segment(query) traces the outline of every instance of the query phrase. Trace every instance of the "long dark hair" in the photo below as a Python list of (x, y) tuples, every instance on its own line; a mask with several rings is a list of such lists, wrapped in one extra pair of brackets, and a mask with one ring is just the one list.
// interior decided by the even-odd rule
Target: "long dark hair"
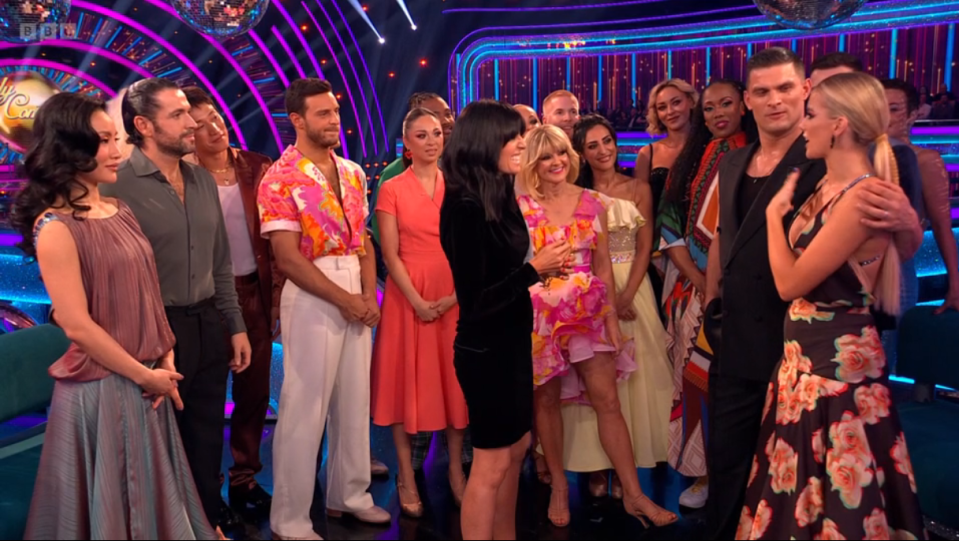
[[(582, 117), (580, 121), (575, 125), (572, 140), (572, 144), (574, 149), (580, 156), (584, 156), (587, 132), (598, 126), (601, 126), (607, 129), (618, 149), (618, 135), (611, 123), (603, 116), (596, 114), (590, 114)], [(580, 173), (577, 179), (576, 184), (581, 187), (588, 189), (594, 189), (595, 181), (592, 169), (583, 157)], [(620, 169), (617, 159), (613, 166), (618, 173)]]
[(100, 146), (100, 136), (92, 127), (91, 118), (97, 110), (106, 111), (106, 106), (103, 101), (84, 95), (63, 92), (56, 94), (43, 103), (35, 116), (33, 144), (26, 155), (22, 167), (22, 175), (29, 181), (24, 189), (18, 193), (12, 208), (11, 223), (23, 237), (18, 246), (30, 257), (37, 255), (33, 235), (34, 223), (44, 210), (51, 208), (70, 208), (76, 218), (79, 212), (89, 211), (90, 207), (78, 202), (89, 194), (89, 190), (77, 180), (78, 174), (93, 172), (97, 167), (96, 157)]
[[(698, 172), (706, 150), (713, 137), (706, 124), (701, 100), (693, 110), (690, 131), (683, 148), (677, 157), (671, 170), (669, 178), (661, 204), (661, 208), (671, 205), (675, 206), (679, 213), (684, 228), (687, 218), (690, 186)], [(747, 111), (741, 120), (740, 130), (746, 132), (748, 140), (752, 141), (757, 137), (755, 123), (752, 113)], [(706, 89), (718, 85), (727, 85), (735, 89), (738, 93), (742, 102), (745, 89), (741, 83), (735, 80), (719, 79), (710, 83)]]
[(496, 101), (487, 99), (474, 102), (467, 106), (457, 120), (452, 134), (444, 149), (440, 163), (445, 179), (447, 192), (475, 198), (483, 206), (487, 221), (498, 221), (507, 199), (512, 197), (512, 177), (499, 170), (499, 159), (505, 145), (525, 132), (525, 123), (521, 115), (510, 106)]

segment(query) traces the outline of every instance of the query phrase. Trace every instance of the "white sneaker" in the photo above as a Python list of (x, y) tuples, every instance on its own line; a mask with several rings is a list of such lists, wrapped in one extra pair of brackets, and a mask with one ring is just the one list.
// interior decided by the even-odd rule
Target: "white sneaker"
[(699, 509), (704, 507), (708, 499), (708, 483), (703, 483), (701, 484), (697, 482), (686, 490), (680, 495), (679, 502), (680, 506), (692, 509)]

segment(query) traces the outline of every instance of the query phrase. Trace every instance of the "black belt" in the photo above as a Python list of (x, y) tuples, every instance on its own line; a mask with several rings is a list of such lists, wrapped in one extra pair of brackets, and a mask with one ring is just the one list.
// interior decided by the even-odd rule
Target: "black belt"
[(211, 308), (216, 309), (214, 297), (209, 298), (190, 305), (181, 307), (168, 306), (164, 308), (168, 314), (183, 315), (195, 315)]

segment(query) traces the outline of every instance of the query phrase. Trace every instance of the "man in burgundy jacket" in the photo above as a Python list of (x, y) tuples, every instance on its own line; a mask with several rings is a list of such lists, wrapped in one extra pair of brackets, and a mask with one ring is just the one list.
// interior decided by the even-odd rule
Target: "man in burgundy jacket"
[[(270, 396), (270, 373), (273, 339), (278, 329), (278, 312), (282, 279), (273, 262), (269, 241), (261, 237), (256, 198), (258, 184), (273, 161), (258, 153), (231, 148), (225, 123), (209, 96), (197, 87), (183, 89), (191, 105), (190, 113), (197, 125), (195, 162), (210, 172), (216, 181), (228, 236), (237, 292), (252, 349), (251, 366), (244, 373), (234, 376), (233, 387), (234, 410), (232, 415), (230, 445), (235, 464), (229, 471), (229, 499), (233, 508), (241, 511), (252, 510), (261, 516), (269, 511), (272, 497), (253, 478), (263, 467), (260, 458), (260, 447)], [(220, 526), (225, 530), (234, 528), (240, 523), (236, 514), (224, 503), (221, 507)]]

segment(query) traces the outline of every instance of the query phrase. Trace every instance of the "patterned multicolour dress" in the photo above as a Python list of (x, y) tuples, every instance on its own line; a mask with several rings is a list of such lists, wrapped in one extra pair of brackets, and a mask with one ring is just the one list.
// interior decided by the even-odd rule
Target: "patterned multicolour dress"
[[(904, 436), (887, 385), (886, 359), (870, 308), (874, 297), (865, 290), (851, 263), (841, 267), (805, 297), (794, 300), (786, 316), (784, 355), (769, 386), (758, 448), (753, 464), (736, 539), (925, 539), (924, 525), (916, 493), (916, 484)], [(820, 232), (833, 205), (845, 190), (819, 212), (797, 239), (793, 250), (800, 255)]]
[[(592, 256), (602, 230), (601, 217), (605, 217), (607, 201), (597, 191), (583, 190), (571, 223), (558, 226), (550, 223), (542, 206), (531, 195), (518, 196), (518, 202), (530, 232), (533, 250), (537, 252), (553, 242), (569, 242), (572, 246), (573, 269), (569, 275), (548, 279), (530, 288), (534, 310), (533, 351), (534, 385), (538, 387), (557, 377), (561, 377), (561, 399), (587, 403), (585, 386), (571, 364), (592, 359), (596, 353), (615, 351), (607, 338), (606, 319), (613, 307), (609, 306), (606, 284), (592, 272)], [(628, 342), (616, 359), (618, 379), (624, 379), (637, 368), (633, 355), (632, 342)]]
[[(673, 368), (674, 396), (670, 419), (669, 464), (686, 477), (700, 477), (707, 474), (705, 451), (705, 426), (709, 367), (714, 357), (702, 331), (703, 312), (705, 308), (700, 301), (700, 292), (670, 263), (667, 268), (665, 283), (665, 306), (667, 330), (667, 349)], [(741, 132), (725, 139), (714, 139), (706, 148), (695, 177), (691, 183), (687, 194), (688, 206), (685, 212), (674, 205), (664, 204), (659, 217), (662, 233), (660, 250), (685, 246), (700, 271), (705, 274), (709, 248), (718, 228), (719, 206), (718, 183), (714, 182), (721, 159), (727, 152), (746, 145), (746, 135)]]

